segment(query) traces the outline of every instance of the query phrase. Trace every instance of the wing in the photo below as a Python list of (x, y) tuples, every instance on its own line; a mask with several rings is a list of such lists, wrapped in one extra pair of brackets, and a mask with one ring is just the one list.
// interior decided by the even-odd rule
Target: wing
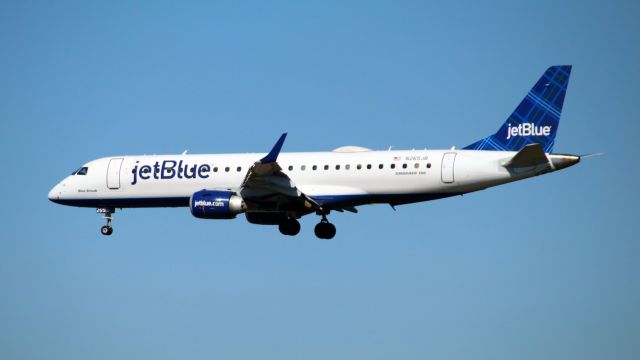
[(268, 154), (260, 160), (255, 162), (248, 171), (241, 186), (240, 193), (245, 200), (248, 206), (248, 211), (291, 211), (300, 213), (300, 216), (315, 211), (322, 211), (322, 207), (318, 203), (298, 189), (294, 183), (283, 171), (277, 162), (277, 158), (281, 150), (287, 134), (284, 132)]

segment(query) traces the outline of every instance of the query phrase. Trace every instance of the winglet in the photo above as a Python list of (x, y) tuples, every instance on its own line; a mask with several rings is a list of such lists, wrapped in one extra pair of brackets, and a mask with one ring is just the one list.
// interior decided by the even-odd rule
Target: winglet
[(263, 158), (260, 161), (261, 164), (276, 162), (278, 156), (280, 152), (284, 142), (287, 135), (287, 133), (283, 133), (279, 139), (269, 153)]

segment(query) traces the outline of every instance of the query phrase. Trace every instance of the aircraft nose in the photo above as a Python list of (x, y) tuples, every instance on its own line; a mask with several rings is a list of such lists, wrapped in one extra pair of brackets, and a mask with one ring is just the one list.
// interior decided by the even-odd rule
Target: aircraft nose
[(60, 190), (60, 184), (58, 184), (52, 188), (48, 194), (48, 199), (51, 201), (56, 202), (58, 199), (59, 201), (61, 191)]

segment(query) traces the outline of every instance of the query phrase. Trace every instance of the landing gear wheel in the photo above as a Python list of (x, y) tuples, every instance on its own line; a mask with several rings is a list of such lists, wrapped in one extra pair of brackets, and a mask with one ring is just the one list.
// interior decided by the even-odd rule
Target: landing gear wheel
[(115, 209), (111, 208), (97, 208), (96, 211), (98, 213), (103, 214), (103, 217), (106, 221), (106, 225), (102, 226), (100, 232), (101, 230), (101, 234), (107, 236), (112, 234), (113, 233), (113, 229), (111, 226), (112, 221), (113, 217), (112, 215), (115, 211)]
[(335, 235), (336, 233), (336, 229), (334, 225), (325, 220), (323, 220), (315, 226), (314, 230), (315, 234), (318, 238), (328, 240), (332, 239)]
[(279, 228), (280, 232), (284, 235), (294, 236), (298, 234), (300, 232), (300, 228), (301, 228), (300, 224), (297, 220), (292, 218), (288, 218), (279, 224)]
[(113, 232), (113, 228), (105, 225), (101, 227), (101, 233), (104, 235), (111, 235)]

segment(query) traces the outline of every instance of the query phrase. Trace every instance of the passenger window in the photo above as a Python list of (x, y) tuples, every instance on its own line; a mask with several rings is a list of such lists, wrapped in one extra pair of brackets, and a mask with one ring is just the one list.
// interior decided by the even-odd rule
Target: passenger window
[(383, 169), (384, 165), (383, 167), (383, 164), (379, 164), (379, 169)]
[(419, 163), (415, 163), (414, 166), (415, 169), (418, 169), (419, 167)]
[(237, 167), (237, 172), (240, 172), (241, 171), (241, 167)]
[(324, 170), (328, 170), (329, 169), (329, 165), (324, 165)]
[(359, 171), (362, 167), (362, 165), (360, 164), (359, 165), (358, 163), (357, 168)]
[(312, 168), (312, 170), (315, 170), (313, 171), (317, 170), (317, 165), (313, 165)]
[(225, 172), (229, 172), (230, 168), (229, 167), (225, 167)]
[(372, 165), (371, 164), (367, 164), (367, 169), (371, 169), (372, 167)]
[(427, 168), (431, 168), (431, 163), (427, 163)]
[(405, 162), (402, 166), (403, 169), (406, 169), (407, 168), (407, 164)]
[(340, 170), (340, 165), (336, 165), (335, 168), (336, 170)]
[(302, 172), (303, 171), (306, 169), (306, 165), (302, 165), (301, 168)]
[(213, 170), (214, 172), (218, 172), (218, 167), (214, 167)]
[(395, 169), (395, 164), (391, 164), (390, 167), (391, 169)]
[(291, 165), (289, 165), (288, 168), (289, 171), (292, 171), (293, 170), (293, 166)]
[(350, 166), (348, 163), (346, 166), (345, 164), (345, 169), (348, 170), (350, 170)]

